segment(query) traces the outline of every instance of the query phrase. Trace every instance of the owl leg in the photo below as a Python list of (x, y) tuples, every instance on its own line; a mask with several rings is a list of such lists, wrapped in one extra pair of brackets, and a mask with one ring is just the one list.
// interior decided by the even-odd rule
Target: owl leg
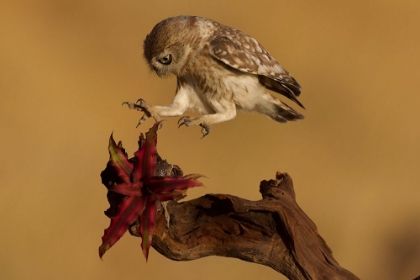
[(122, 105), (128, 105), (129, 109), (133, 109), (144, 112), (143, 116), (140, 119), (136, 127), (137, 127), (143, 123), (147, 118), (153, 117), (156, 121), (160, 121), (160, 116), (156, 109), (152, 106), (148, 105), (143, 99), (138, 99), (135, 103), (127, 102), (123, 102)]
[(161, 117), (165, 117), (180, 116), (186, 111), (189, 103), (188, 91), (184, 90), (179, 90), (176, 95), (174, 99), (172, 104), (164, 106), (153, 106), (149, 105), (142, 99), (136, 100), (138, 101), (134, 103), (128, 102), (123, 102), (123, 106), (124, 104), (128, 105), (129, 109), (135, 109), (144, 113), (144, 114), (140, 119), (137, 128), (141, 124), (148, 118), (153, 117), (155, 121), (159, 121)]

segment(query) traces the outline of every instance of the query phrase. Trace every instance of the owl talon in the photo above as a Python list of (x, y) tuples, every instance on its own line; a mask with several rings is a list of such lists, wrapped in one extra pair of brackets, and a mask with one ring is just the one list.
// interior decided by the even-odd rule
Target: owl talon
[(201, 133), (202, 132), (203, 135), (201, 139), (208, 135), (210, 132), (210, 126), (202, 123), (202, 124), (199, 125), (202, 127)]
[(144, 109), (148, 109), (148, 106), (144, 99), (141, 98), (139, 99), (134, 103)]
[[(153, 107), (153, 106), (146, 105), (148, 104), (142, 99), (138, 99), (135, 103), (129, 102), (123, 102), (122, 105), (126, 105), (130, 108), (128, 109), (133, 109), (144, 112), (144, 114), (140, 119), (136, 127), (136, 128), (142, 124), (147, 118), (153, 117), (156, 121), (160, 121), (160, 117), (159, 115)], [(162, 124), (160, 124), (161, 128)]]
[(130, 102), (123, 102), (122, 105), (126, 105), (130, 108), (128, 109), (133, 109), (140, 110), (141, 112), (142, 108), (140, 106), (134, 103)]
[(178, 123), (179, 124), (178, 127), (179, 128), (184, 125), (188, 127), (189, 126), (191, 125), (191, 118), (189, 116), (186, 116), (179, 118)]
[(148, 118), (145, 113), (139, 120), (137, 126), (136, 124), (136, 128), (137, 128)]
[(190, 126), (191, 122), (191, 118), (188, 116), (184, 116), (182, 117), (178, 120), (179, 127), (178, 125), (178, 129), (179, 128), (183, 125), (187, 126), (188, 127)]
[(203, 134), (202, 138), (203, 138), (209, 134), (210, 130), (210, 126), (206, 124), (202, 123), (197, 123), (199, 122), (199, 118), (195, 119), (192, 120), (189, 116), (184, 116), (180, 118), (178, 122), (179, 126), (177, 127), (179, 128), (184, 125), (188, 127), (192, 125), (197, 125), (197, 124), (202, 127), (201, 133)]

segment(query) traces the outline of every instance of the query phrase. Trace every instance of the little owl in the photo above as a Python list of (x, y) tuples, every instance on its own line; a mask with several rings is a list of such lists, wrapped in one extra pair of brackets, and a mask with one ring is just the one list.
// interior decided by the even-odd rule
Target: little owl
[(148, 117), (154, 117), (156, 121), (165, 116), (180, 116), (188, 109), (196, 109), (203, 115), (197, 118), (184, 116), (179, 119), (179, 126), (185, 126), (198, 125), (202, 127), (203, 138), (210, 132), (210, 125), (230, 120), (234, 118), (238, 109), (250, 112), (256, 111), (278, 122), (295, 121), (305, 117), (267, 92), (266, 89), (272, 90), (285, 96), (304, 108), (297, 98), (300, 94), (300, 87), (296, 80), (253, 38), (240, 31), (224, 25), (210, 19), (193, 16), (178, 16), (163, 20), (155, 26), (144, 42), (144, 56), (150, 68), (162, 77), (172, 74), (177, 75), (177, 83), (176, 94), (172, 104), (164, 106), (150, 106), (141, 98), (135, 103), (123, 102), (131, 108), (143, 111), (145, 115), (140, 119), (139, 125)]

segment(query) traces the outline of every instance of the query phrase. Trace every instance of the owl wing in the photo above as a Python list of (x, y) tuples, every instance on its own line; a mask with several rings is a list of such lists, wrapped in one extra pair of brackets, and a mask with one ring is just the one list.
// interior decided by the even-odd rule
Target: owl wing
[(294, 78), (285, 70), (277, 62), (255, 39), (237, 30), (225, 32), (227, 34), (220, 36), (214, 36), (210, 42), (210, 52), (213, 57), (231, 67), (240, 71), (253, 74), (258, 75), (260, 83), (267, 88), (283, 95), (295, 102), (304, 109), (304, 107), (297, 99), (301, 92), (300, 86)]

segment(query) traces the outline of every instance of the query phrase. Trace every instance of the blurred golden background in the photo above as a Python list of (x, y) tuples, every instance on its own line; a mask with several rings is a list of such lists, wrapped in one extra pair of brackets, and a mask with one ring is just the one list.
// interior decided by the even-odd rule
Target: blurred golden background
[(159, 132), (158, 150), (162, 157), (181, 166), (185, 173), (203, 173), (210, 179), (202, 179), (207, 188), (190, 189), (188, 199), (211, 193), (228, 193), (254, 200), (260, 199), (258, 188), (260, 180), (274, 178), (276, 171), (288, 172), (294, 180), (298, 203), (315, 223), (340, 264), (363, 279), (411, 279), (420, 274), (420, 131), (419, 127), (420, 83), (420, 1), (337, 1), (331, 0), (311, 1), (187, 1), (80, 1), (20, 1), (2, 0), (0, 4), (0, 111), (2, 159), (0, 171), (2, 183), (0, 201), (2, 229), (0, 235), (0, 279), (7, 279), (200, 279), (285, 279), (272, 269), (234, 259), (210, 257), (190, 262), (174, 262), (163, 257), (152, 249), (147, 265), (140, 250), (140, 240), (127, 234), (100, 261), (98, 251), (104, 229), (110, 224), (102, 212), (108, 207), (105, 188), (101, 185), (99, 175), (108, 160), (107, 144), (110, 133), (123, 142), (128, 152), (133, 154), (139, 132), (148, 130), (154, 122), (149, 120), (136, 130), (139, 113), (121, 106), (122, 101), (134, 101), (141, 97), (155, 105), (170, 104), (175, 91), (175, 78), (160, 79), (149, 71), (142, 56), (142, 41), (156, 23), (167, 17), (184, 14), (208, 17), (241, 30), (257, 39), (302, 85), (303, 91), (300, 100), (306, 107), (306, 120), (283, 125), (257, 114), (240, 114), (232, 121), (213, 126), (209, 136), (201, 140), (200, 128), (194, 127), (177, 129), (176, 118), (169, 118)]

